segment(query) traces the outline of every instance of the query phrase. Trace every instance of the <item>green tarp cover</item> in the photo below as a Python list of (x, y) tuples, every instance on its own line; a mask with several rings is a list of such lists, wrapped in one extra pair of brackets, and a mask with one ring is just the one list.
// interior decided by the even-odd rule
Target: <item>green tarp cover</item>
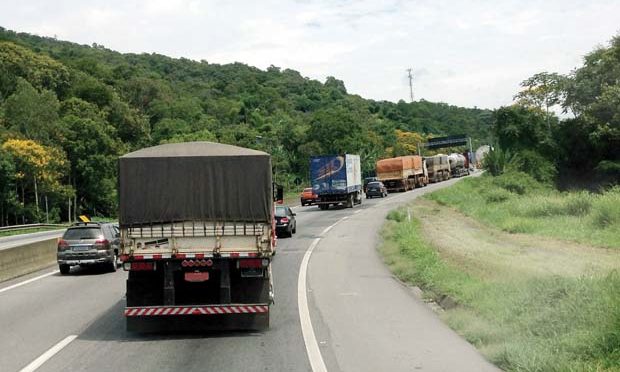
[(189, 143), (166, 144), (143, 149), (122, 156), (119, 160), (119, 182), (120, 204), (119, 222), (121, 226), (188, 221), (241, 222), (271, 222), (273, 204), (271, 160), (269, 154), (262, 152), (229, 145), (207, 142), (187, 142)]

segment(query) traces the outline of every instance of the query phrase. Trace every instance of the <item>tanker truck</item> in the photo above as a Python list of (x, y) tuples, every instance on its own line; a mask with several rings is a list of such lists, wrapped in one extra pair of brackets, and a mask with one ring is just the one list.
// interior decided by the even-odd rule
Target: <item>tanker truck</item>
[(413, 189), (417, 186), (422, 187), (428, 184), (428, 175), (425, 163), (421, 156), (412, 155), (414, 156), (404, 156), (379, 160), (376, 164), (376, 172), (378, 180), (384, 184), (389, 192), (400, 191), (405, 191)]
[(442, 181), (450, 179), (451, 172), (449, 160), (447, 155), (440, 154), (433, 156), (427, 157), (425, 158), (429, 181), (429, 182), (433, 183)]
[(451, 153), (453, 154), (448, 155), (449, 165), (450, 163), (451, 177), (460, 177), (465, 175), (469, 175), (469, 166), (466, 167), (466, 162), (468, 165), (468, 162), (464, 155), (456, 153)]
[(204, 142), (191, 142), (155, 146), (130, 153), (119, 158), (119, 191), (120, 199), (119, 222), (121, 233), (121, 261), (128, 274), (124, 314), (126, 318), (127, 330), (136, 332), (239, 329), (266, 329), (269, 325), (270, 306), (273, 302), (271, 259), (275, 252), (274, 209), (271, 159), (268, 153), (223, 144)]

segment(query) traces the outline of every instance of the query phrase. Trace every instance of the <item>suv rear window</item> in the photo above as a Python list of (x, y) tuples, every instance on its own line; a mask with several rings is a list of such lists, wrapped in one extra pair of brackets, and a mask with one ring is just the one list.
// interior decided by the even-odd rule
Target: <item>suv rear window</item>
[(379, 187), (381, 186), (381, 183), (379, 182), (370, 182), (368, 185), (368, 186)]
[(91, 239), (96, 239), (103, 235), (102, 230), (98, 227), (81, 227), (79, 228), (71, 228), (67, 230), (63, 236), (63, 240), (70, 240)]

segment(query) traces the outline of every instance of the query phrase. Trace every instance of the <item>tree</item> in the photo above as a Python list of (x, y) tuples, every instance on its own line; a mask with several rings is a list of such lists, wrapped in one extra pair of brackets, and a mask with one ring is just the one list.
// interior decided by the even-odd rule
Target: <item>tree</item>
[(66, 161), (64, 154), (60, 150), (53, 148), (44, 146), (32, 140), (8, 139), (2, 146), (2, 150), (9, 154), (15, 163), (15, 172), (14, 177), (21, 187), (22, 206), (26, 206), (26, 191), (34, 193), (34, 199), (36, 210), (34, 216), (35, 220), (39, 218), (39, 202), (40, 204), (39, 192), (42, 191), (46, 197), (49, 192), (58, 191), (62, 189), (61, 180)]
[(23, 134), (28, 138), (45, 143), (50, 143), (59, 136), (59, 129), (57, 126), (59, 103), (54, 93), (45, 89), (40, 93), (25, 80), (20, 78), (17, 81), (17, 87), (14, 94), (8, 97), (4, 105), (5, 113), (5, 119), (8, 127)]

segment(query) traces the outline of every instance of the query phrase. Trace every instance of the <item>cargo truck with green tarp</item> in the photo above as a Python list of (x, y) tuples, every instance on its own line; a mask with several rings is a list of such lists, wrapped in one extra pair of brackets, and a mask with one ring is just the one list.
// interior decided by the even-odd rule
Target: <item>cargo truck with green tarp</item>
[(271, 270), (271, 259), (275, 252), (274, 209), (271, 159), (268, 153), (227, 145), (207, 142), (190, 142), (150, 147), (122, 156), (119, 161), (119, 190), (120, 202), (119, 221), (121, 233), (121, 258), (124, 269), (128, 271), (125, 317), (129, 331), (220, 329), (263, 329), (269, 327), (269, 313), (273, 298)]

